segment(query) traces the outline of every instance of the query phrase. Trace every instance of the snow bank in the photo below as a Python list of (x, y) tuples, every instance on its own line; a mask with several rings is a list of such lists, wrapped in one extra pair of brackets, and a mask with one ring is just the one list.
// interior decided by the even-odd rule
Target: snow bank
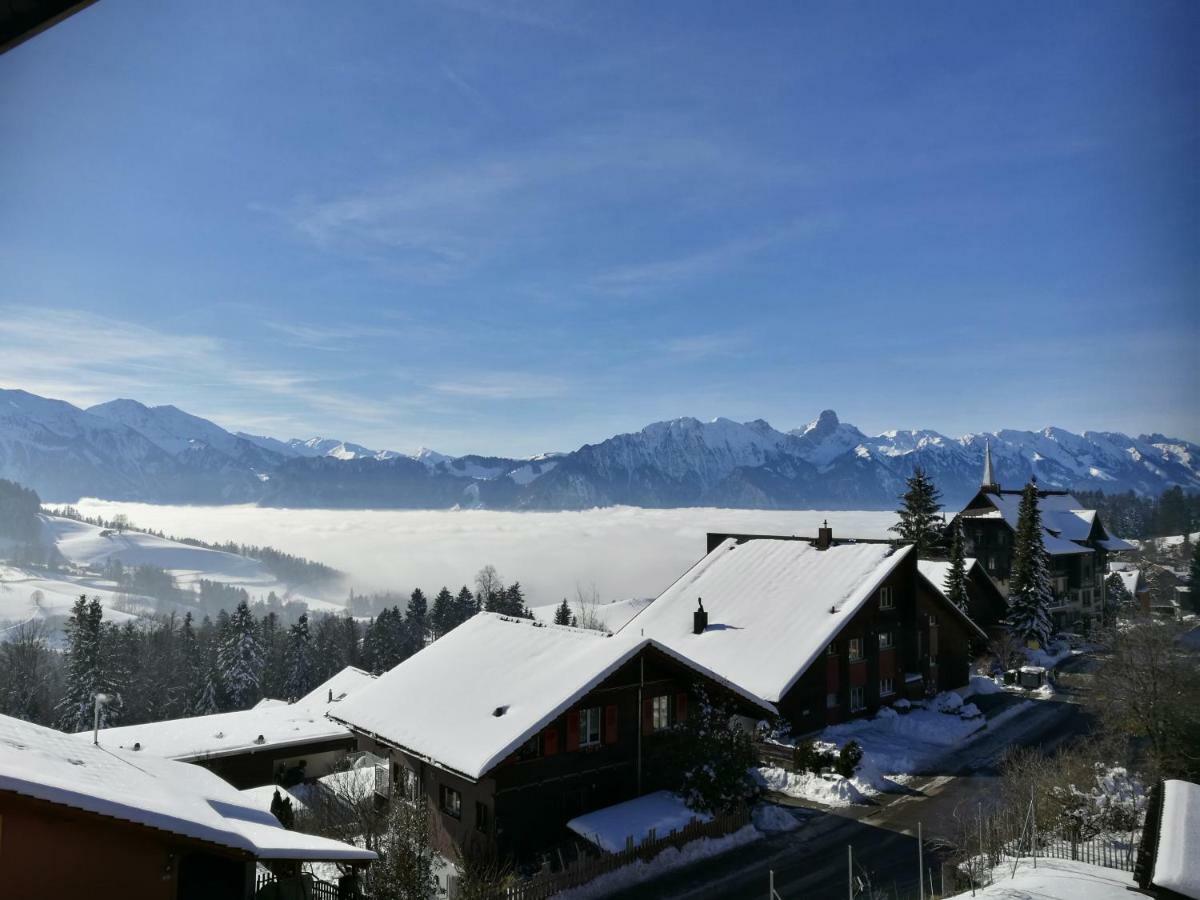
[(798, 817), (784, 807), (770, 803), (764, 803), (757, 806), (752, 813), (752, 820), (754, 825), (759, 831), (767, 833), (792, 831), (799, 827), (801, 823)]
[(1031, 859), (1020, 860), (1014, 877), (1011, 861), (998, 865), (990, 874), (991, 884), (974, 892), (968, 890), (952, 897), (957, 898), (981, 897), (996, 900), (1120, 900), (1126, 900), (1136, 887), (1131, 873), (1075, 861), (1039, 858), (1036, 870)]
[(767, 790), (788, 796), (820, 803), (829, 807), (844, 807), (864, 802), (870, 796), (881, 791), (870, 780), (861, 778), (858, 772), (852, 780), (832, 773), (816, 774), (809, 772), (792, 772), (776, 767), (764, 767), (755, 770), (756, 777)]
[(655, 877), (748, 844), (763, 837), (763, 833), (753, 825), (748, 825), (734, 833), (717, 838), (702, 838), (687, 844), (680, 848), (667, 848), (649, 861), (638, 861), (600, 876), (587, 884), (553, 895), (560, 900), (589, 900), (606, 897), (616, 891), (637, 885)]

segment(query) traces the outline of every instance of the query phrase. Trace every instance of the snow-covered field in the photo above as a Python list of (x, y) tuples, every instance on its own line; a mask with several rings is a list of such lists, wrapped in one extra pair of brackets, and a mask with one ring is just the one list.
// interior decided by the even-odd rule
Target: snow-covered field
[(54, 544), (70, 565), (71, 571), (53, 571), (0, 564), (0, 628), (36, 619), (51, 619), (69, 614), (72, 604), (81, 594), (100, 597), (108, 621), (121, 622), (135, 617), (139, 610), (154, 610), (155, 600), (124, 593), (114, 581), (103, 579), (99, 573), (114, 558), (128, 567), (151, 565), (168, 571), (180, 588), (198, 590), (198, 582), (203, 579), (245, 589), (253, 599), (263, 599), (272, 591), (285, 600), (303, 600), (312, 609), (339, 611), (343, 606), (308, 594), (294, 592), (257, 560), (183, 544), (134, 531), (116, 534), (79, 521), (51, 516), (43, 516), (43, 539)]
[(328, 564), (350, 574), (355, 589), (430, 590), (472, 583), (475, 572), (485, 564), (495, 565), (505, 581), (520, 580), (531, 606), (547, 605), (575, 598), (577, 585), (589, 592), (594, 585), (602, 600), (656, 596), (705, 553), (707, 531), (813, 534), (826, 518), (837, 536), (884, 538), (895, 514), (877, 511), (780, 511), (697, 508), (665, 510), (617, 507), (574, 512), (541, 512), (269, 509), (250, 506), (186, 507), (84, 500), (76, 505), (85, 514), (109, 518), (124, 512), (134, 524), (210, 541), (227, 540), (267, 545)]

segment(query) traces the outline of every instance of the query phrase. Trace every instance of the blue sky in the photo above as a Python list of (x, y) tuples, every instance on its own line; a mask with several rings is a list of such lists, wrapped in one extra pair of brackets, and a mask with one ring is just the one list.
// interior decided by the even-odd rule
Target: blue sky
[(250, 3), (104, 0), (0, 58), (0, 383), (85, 404), (121, 396), (177, 405), (231, 427), (284, 437), (323, 434), (376, 446), (522, 454), (566, 448), (676, 416), (761, 418), (792, 428), (829, 406), (866, 431), (927, 426), (953, 434), (1001, 427), (1151, 430), (1200, 439), (1200, 53), (1198, 3), (527, 3), (457, 0), (343, 4), (265, 0)]

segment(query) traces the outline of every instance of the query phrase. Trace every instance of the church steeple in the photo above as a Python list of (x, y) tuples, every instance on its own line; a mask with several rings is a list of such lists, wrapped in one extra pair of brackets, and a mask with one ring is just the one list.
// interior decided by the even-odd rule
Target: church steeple
[(985, 448), (983, 474), (981, 481), (981, 490), (986, 493), (991, 493), (1000, 494), (1000, 488), (994, 476), (993, 466), (990, 449), (990, 439), (985, 439)]

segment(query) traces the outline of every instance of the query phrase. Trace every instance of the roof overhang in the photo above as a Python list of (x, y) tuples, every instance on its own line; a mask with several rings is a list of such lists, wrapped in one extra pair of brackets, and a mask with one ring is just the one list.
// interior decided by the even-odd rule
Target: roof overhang
[(79, 11), (91, 5), (96, 0), (0, 0), (0, 53), (6, 52), (64, 20)]

